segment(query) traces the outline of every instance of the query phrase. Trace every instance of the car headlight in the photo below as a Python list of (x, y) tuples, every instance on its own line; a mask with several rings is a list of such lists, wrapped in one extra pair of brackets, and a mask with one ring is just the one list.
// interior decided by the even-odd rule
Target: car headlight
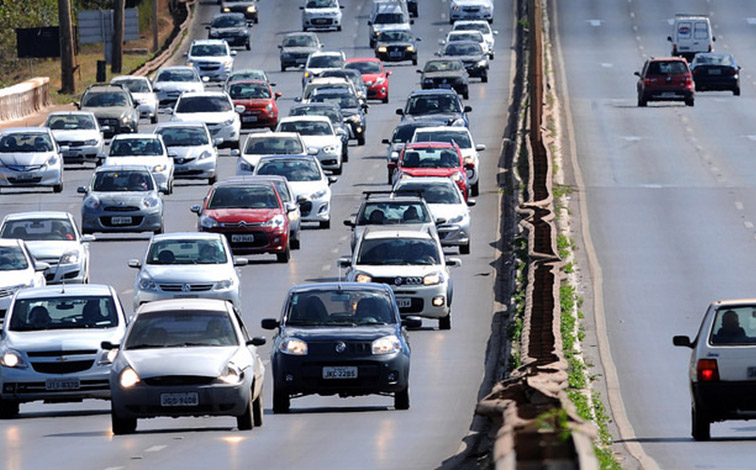
[(139, 280), (138, 286), (140, 290), (148, 291), (152, 291), (157, 290), (157, 286), (156, 284), (151, 278), (147, 277), (141, 277)]
[(273, 110), (273, 106), (272, 103), (268, 103), (270, 104), (266, 105), (265, 110), (269, 112)]
[(473, 165), (474, 163), (474, 159), (472, 156), (468, 156), (463, 159), (465, 165)]
[(326, 146), (325, 145), (322, 149), (324, 153), (329, 154), (335, 154), (337, 151), (336, 146), (330, 145)]
[(225, 68), (229, 69), (232, 68), (233, 64), (233, 60), (225, 60), (227, 61), (223, 61), (222, 64)]
[(218, 34), (218, 31), (214, 31), (214, 30), (209, 32), (209, 37), (212, 38), (217, 38)]
[(361, 283), (367, 283), (372, 282), (372, 277), (369, 275), (364, 273), (360, 273), (355, 277), (355, 281)]
[(382, 84), (387, 80), (383, 77), (378, 77), (375, 82), (374, 85), (378, 85)]
[(255, 5), (251, 5), (247, 7), (246, 11), (249, 13), (255, 13), (257, 10)]
[(297, 210), (293, 210), (287, 213), (288, 220), (290, 221), (294, 221), (300, 218), (300, 212)]
[(87, 140), (83, 143), (88, 146), (94, 145), (97, 145), (98, 143), (99, 142), (95, 139), (90, 139), (92, 140)]
[(106, 351), (103, 351), (98, 361), (98, 365), (105, 365), (112, 364), (116, 357), (118, 353), (118, 349), (111, 349)]
[(290, 337), (292, 338), (287, 338), (282, 341), (279, 346), (280, 351), (285, 354), (300, 356), (307, 355), (308, 353), (308, 346), (306, 342), (302, 340), (296, 338)]
[(140, 379), (137, 373), (131, 367), (127, 367), (120, 373), (119, 383), (122, 388), (130, 388), (139, 383)]
[(458, 172), (454, 172), (450, 177), (453, 181), (458, 182), (463, 180), (462, 175)]
[(373, 82), (371, 81), (365, 81), (365, 85), (368, 87), (372, 86), (373, 84)]
[(121, 118), (121, 122), (124, 124), (129, 124), (132, 120), (131, 116), (125, 116)]
[(390, 159), (395, 162), (398, 160), (399, 156), (399, 152), (395, 151), (392, 151), (391, 154)]
[(155, 207), (159, 204), (159, 198), (155, 196), (147, 196), (142, 201), (144, 206), (148, 208)]
[(412, 178), (412, 175), (411, 175), (407, 173), (401, 172), (400, 175), (400, 179), (405, 179)]
[(387, 47), (385, 46), (379, 46), (377, 49), (378, 52), (381, 53), (386, 53), (387, 51)]
[(408, 45), (410, 46), (407, 46), (406, 50), (409, 52), (413, 52), (415, 51), (415, 47), (412, 45)]
[(465, 217), (466, 214), (460, 214), (447, 220), (446, 223), (453, 224), (459, 223), (463, 221)]
[(57, 155), (51, 155), (53, 156), (49, 157), (47, 161), (45, 162), (45, 166), (53, 166), (57, 164), (58, 160), (58, 159)]
[(234, 286), (234, 280), (230, 278), (217, 282), (215, 285), (215, 290), (227, 290)]
[(11, 368), (27, 368), (26, 364), (21, 357), (20, 353), (11, 350), (4, 352), (0, 358), (0, 365)]
[(80, 253), (78, 249), (74, 249), (66, 252), (62, 255), (59, 262), (61, 265), (66, 264), (77, 264), (80, 259)]
[(214, 219), (211, 217), (206, 215), (202, 215), (199, 219), (199, 223), (200, 227), (205, 228), (213, 228), (218, 226), (218, 222)]
[(165, 165), (161, 164), (157, 164), (152, 167), (152, 171), (155, 172), (162, 173), (166, 171), (167, 169), (167, 167)]
[(232, 118), (228, 120), (223, 122), (222, 125), (226, 126), (230, 126), (234, 124), (235, 120), (236, 119)]
[(202, 160), (210, 158), (214, 155), (213, 154), (211, 151), (207, 150), (205, 150), (199, 155), (198, 160)]
[(347, 117), (347, 119), (353, 123), (359, 123), (361, 120), (359, 115), (358, 114), (354, 114)]
[(223, 7), (222, 10), (225, 13), (227, 13), (231, 11), (229, 7)]
[(477, 66), (480, 67), (484, 67), (488, 64), (487, 63), (485, 60), (481, 60), (477, 62)]
[(464, 127), (466, 126), (465, 120), (462, 118), (455, 118), (450, 124), (451, 126)]
[(461, 8), (457, 5), (453, 5), (452, 8), (452, 10), (457, 11), (461, 10), (459, 9)]
[(390, 335), (377, 339), (372, 342), (372, 354), (377, 355), (382, 355), (395, 353), (401, 350), (401, 343), (396, 335)]
[(324, 189), (322, 190), (321, 190), (311, 194), (309, 198), (310, 200), (318, 199), (326, 195), (327, 191), (328, 190)]
[(280, 214), (273, 217), (267, 221), (263, 223), (263, 226), (273, 228), (278, 230), (282, 230), (284, 226), (285, 220), (283, 215)]
[(423, 277), (423, 285), (436, 285), (440, 284), (443, 280), (443, 276), (441, 273), (435, 272), (437, 273), (432, 273), (428, 274)]
[(96, 210), (100, 207), (100, 203), (99, 199), (93, 196), (90, 196), (85, 198), (83, 204), (84, 208)]
[(218, 380), (226, 384), (231, 385), (237, 385), (242, 382), (244, 374), (242, 370), (237, 366), (230, 361), (218, 377)]
[(194, 61), (190, 60), (188, 61), (186, 61), (186, 65), (191, 67), (194, 66)]

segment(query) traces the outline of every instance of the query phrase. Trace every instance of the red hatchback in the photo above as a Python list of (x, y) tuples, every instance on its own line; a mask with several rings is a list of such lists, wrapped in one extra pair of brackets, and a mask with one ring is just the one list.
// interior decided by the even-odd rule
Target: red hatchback
[(273, 184), (269, 182), (222, 182), (214, 184), (205, 197), (202, 205), (192, 206), (191, 210), (199, 215), (198, 231), (221, 233), (225, 235), (234, 254), (248, 254), (267, 253), (276, 254), (278, 262), (285, 263), (290, 260), (289, 231), (289, 220), (286, 208)]
[(668, 57), (664, 58), (652, 58), (646, 61), (641, 72), (634, 72), (639, 78), (637, 82), (637, 106), (645, 107), (648, 101), (684, 101), (687, 106), (694, 106), (695, 94), (693, 77), (686, 60), (679, 57)]
[(396, 163), (392, 162), (388, 164), (389, 170), (393, 175), (392, 182), (409, 177), (449, 177), (456, 183), (467, 201), (468, 195), (468, 183), (466, 169), (460, 149), (456, 144), (441, 142), (420, 142), (406, 144), (401, 153)]
[(384, 104), (389, 102), (389, 77), (392, 72), (385, 70), (380, 59), (374, 58), (353, 58), (346, 61), (344, 68), (356, 70), (360, 72), (367, 88), (367, 98), (372, 99), (381, 100)]
[(276, 101), (283, 94), (280, 92), (274, 92), (268, 82), (260, 80), (233, 81), (228, 87), (228, 92), (235, 106), (240, 105), (245, 106), (245, 111), (240, 116), (242, 127), (247, 128), (253, 128), (266, 127), (273, 130), (277, 127), (279, 113)]

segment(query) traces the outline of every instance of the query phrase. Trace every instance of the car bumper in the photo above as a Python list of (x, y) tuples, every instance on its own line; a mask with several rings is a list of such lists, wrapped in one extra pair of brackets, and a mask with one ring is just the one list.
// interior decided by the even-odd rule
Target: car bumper
[(695, 77), (695, 86), (697, 90), (731, 90), (739, 88), (739, 79), (728, 77), (708, 77), (705, 75)]
[(492, 21), (493, 17), (493, 10), (487, 11), (482, 10), (474, 11), (466, 11), (461, 8), (458, 10), (450, 10), (449, 16), (451, 22), (459, 20), (481, 20)]
[(249, 36), (246, 35), (242, 36), (223, 36), (209, 37), (209, 39), (220, 39), (224, 40), (231, 46), (244, 46), (250, 42)]
[[(431, 318), (440, 318), (448, 316), (450, 312), (450, 298), (447, 291), (447, 285), (441, 284), (433, 286), (415, 285), (407, 285), (397, 286), (392, 283), (388, 284), (394, 292), (401, 315), (404, 316), (410, 315)], [(433, 301), (435, 298), (442, 304), (438, 306), (434, 306)], [(385, 281), (373, 279), (373, 282), (383, 282)], [(403, 303), (408, 301), (408, 305)]]
[[(97, 365), (97, 360), (93, 358), (93, 366), (88, 370), (74, 373), (56, 374), (39, 373), (30, 368), (22, 369), (2, 367), (2, 382), (0, 386), (0, 395), (4, 399), (16, 400), (22, 402), (28, 402), (40, 400), (62, 402), (78, 401), (85, 398), (110, 399), (110, 391), (108, 380), (110, 373), (110, 365)], [(51, 382), (58, 379), (72, 379), (78, 382), (78, 389), (50, 389), (55, 385)]]
[(342, 149), (338, 148), (335, 153), (331, 154), (326, 153), (320, 148), (318, 152), (317, 157), (323, 169), (332, 171), (341, 168), (341, 162)]
[(648, 101), (681, 101), (689, 99), (694, 96), (694, 90), (673, 89), (665, 90), (647, 90), (643, 92), (644, 99)]
[(417, 60), (417, 52), (410, 52), (406, 51), (397, 53), (389, 51), (390, 52), (376, 52), (375, 56), (384, 62), (395, 62), (411, 60)]
[(304, 66), (307, 61), (308, 55), (297, 56), (297, 55), (290, 54), (288, 55), (281, 55), (280, 60), (281, 64), (286, 67), (297, 66)]
[(302, 20), (302, 24), (303, 28), (310, 29), (320, 29), (327, 30), (341, 27), (342, 22), (340, 17), (327, 16), (329, 17), (304, 17)]
[(48, 186), (54, 186), (62, 183), (62, 172), (60, 166), (37, 169), (28, 171), (14, 171), (0, 166), (0, 186), (7, 187), (25, 187)]
[(467, 72), (470, 77), (480, 77), (484, 76), (488, 74), (489, 66), (487, 65), (483, 66), (476, 63), (468, 64), (464, 64), (464, 65)]
[(383, 83), (376, 85), (372, 85), (367, 88), (367, 95), (368, 99), (381, 99), (385, 98), (388, 94), (388, 82), (384, 81)]
[(61, 153), (64, 163), (75, 163), (96, 162), (98, 159), (98, 155), (103, 154), (103, 145), (101, 143), (97, 145), (93, 145), (69, 146), (69, 150)]
[(232, 302), (236, 308), (240, 306), (238, 287), (237, 289), (210, 290), (204, 291), (189, 292), (177, 291), (165, 291), (161, 290), (155, 291), (147, 291), (139, 289), (135, 289), (133, 301), (133, 310), (135, 313), (141, 304), (159, 300), (190, 298), (196, 298), (226, 300)]
[(715, 421), (730, 419), (756, 419), (756, 381), (720, 381), (722, 382), (696, 383), (691, 384), (692, 395), (698, 411), (705, 413), (709, 418)]
[(217, 172), (217, 159), (214, 157), (198, 160), (196, 159), (186, 163), (177, 163), (174, 159), (174, 178), (187, 179), (202, 179), (213, 178)]
[(330, 202), (328, 199), (322, 198), (320, 199), (308, 200), (300, 204), (301, 220), (307, 222), (311, 222), (330, 221)]
[(56, 259), (55, 264), (45, 260), (51, 267), (47, 270), (44, 273), (47, 284), (56, 284), (64, 282), (69, 283), (83, 283), (86, 277), (86, 265), (83, 261), (79, 263), (62, 265), (58, 264)]
[(230, 125), (214, 124), (208, 124), (208, 128), (213, 138), (219, 138), (223, 140), (222, 145), (230, 143), (238, 143), (240, 138), (240, 123), (235, 123)]
[[(82, 211), (82, 231), (86, 233), (99, 232), (138, 232), (149, 231), (153, 232), (160, 229), (163, 223), (162, 208), (157, 210), (134, 212), (126, 212), (122, 213), (116, 212), (90, 212)], [(130, 217), (130, 223), (128, 219), (112, 219), (115, 217)]]
[(268, 230), (236, 230), (224, 228), (216, 229), (206, 229), (202, 228), (200, 231), (223, 234), (226, 238), (233, 253), (237, 255), (269, 253), (273, 254), (285, 251), (288, 245), (288, 228), (280, 231)]

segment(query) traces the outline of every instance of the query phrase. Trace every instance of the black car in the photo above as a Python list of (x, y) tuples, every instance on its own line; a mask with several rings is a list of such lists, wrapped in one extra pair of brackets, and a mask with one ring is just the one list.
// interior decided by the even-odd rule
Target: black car
[(220, 0), (220, 10), (224, 13), (243, 13), (245, 17), (255, 23), (259, 22), (257, 3), (258, 0)]
[(417, 17), (419, 16), (418, 7), (418, 0), (407, 0), (407, 7), (409, 12), (412, 17)]
[(696, 91), (719, 90), (727, 90), (732, 91), (735, 96), (740, 96), (740, 85), (739, 80), (741, 67), (738, 66), (734, 58), (731, 54), (724, 52), (704, 52), (696, 54), (690, 66), (693, 76)]
[(214, 16), (212, 22), (206, 28), (208, 31), (208, 39), (223, 39), (231, 46), (244, 46), (247, 50), (251, 50), (251, 44), (249, 24), (246, 19), (243, 13), (222, 13)]
[[(439, 125), (434, 121), (409, 121), (400, 123), (395, 128), (390, 139), (383, 139), (381, 143), (388, 145), (387, 160), (387, 166), (390, 168), (391, 163), (396, 163), (402, 150), (407, 142), (411, 140), (417, 128), (426, 127), (434, 127)], [(387, 183), (392, 184), (393, 170), (389, 168)]]
[(417, 43), (421, 39), (413, 36), (409, 31), (403, 30), (388, 30), (381, 33), (378, 37), (375, 47), (375, 56), (385, 62), (411, 60), (413, 65), (417, 65), (418, 60)]
[(469, 76), (463, 63), (457, 59), (443, 59), (434, 59), (427, 61), (423, 69), (416, 71), (422, 75), (420, 81), (422, 89), (452, 88), (465, 99), (469, 99)]
[(484, 51), (479, 43), (472, 41), (455, 41), (446, 44), (443, 48), (437, 55), (445, 57), (458, 59), (462, 61), (470, 77), (479, 77), (483, 83), (488, 82), (489, 60), (488, 56)]
[(307, 32), (297, 32), (286, 34), (283, 39), (282, 43), (279, 47), (280, 51), (280, 56), (281, 72), (286, 71), (287, 67), (305, 65), (310, 54), (317, 51), (321, 50), (323, 46), (320, 42), (318, 37), (315, 33)]
[(339, 105), (335, 103), (329, 103), (311, 102), (304, 104), (297, 104), (291, 107), (289, 112), (289, 116), (313, 115), (318, 115), (325, 116), (329, 118), (337, 134), (341, 136), (342, 144), (342, 162), (348, 162), (348, 152), (349, 130)]
[(271, 318), (261, 320), (263, 329), (279, 329), (274, 339), (271, 356), (273, 380), (273, 413), (285, 413), (289, 411), (291, 398), (310, 394), (337, 395), (344, 397), (377, 394), (394, 396), (394, 408), (404, 410), (410, 407), (409, 384), (410, 348), (405, 327), (419, 327), (422, 320), (415, 318), (401, 319), (391, 288), (384, 284), (340, 282), (296, 286), (290, 289), (279, 320)]
[(473, 110), (470, 106), (462, 106), (460, 98), (455, 90), (434, 89), (432, 90), (416, 90), (411, 93), (406, 102), (405, 109), (396, 109), (396, 114), (401, 115), (403, 123), (420, 121), (427, 122), (435, 122), (439, 125), (455, 125), (469, 127), (469, 122), (466, 113)]
[(345, 124), (349, 125), (350, 135), (350, 139), (356, 140), (359, 146), (365, 145), (366, 119), (364, 111), (367, 105), (361, 104), (354, 95), (345, 93), (329, 93), (327, 89), (322, 89), (315, 92), (309, 101), (313, 103), (333, 103), (339, 105), (343, 115)]
[(344, 68), (342, 69), (327, 69), (320, 74), (320, 77), (324, 78), (333, 77), (344, 78), (350, 81), (354, 86), (358, 100), (362, 103), (367, 103), (367, 88), (360, 71), (350, 68)]

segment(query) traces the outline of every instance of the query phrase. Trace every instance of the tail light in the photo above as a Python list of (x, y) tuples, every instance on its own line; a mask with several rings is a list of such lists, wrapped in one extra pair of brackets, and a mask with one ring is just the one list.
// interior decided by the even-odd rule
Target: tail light
[(655, 82), (655, 79), (649, 78), (645, 78), (644, 81), (644, 85), (650, 85)]
[(738, 76), (738, 69), (736, 68), (731, 68), (730, 71), (730, 75), (736, 76), (737, 74)]
[(697, 376), (699, 382), (714, 382), (719, 381), (719, 377), (717, 361), (716, 359), (699, 359), (697, 365)]

